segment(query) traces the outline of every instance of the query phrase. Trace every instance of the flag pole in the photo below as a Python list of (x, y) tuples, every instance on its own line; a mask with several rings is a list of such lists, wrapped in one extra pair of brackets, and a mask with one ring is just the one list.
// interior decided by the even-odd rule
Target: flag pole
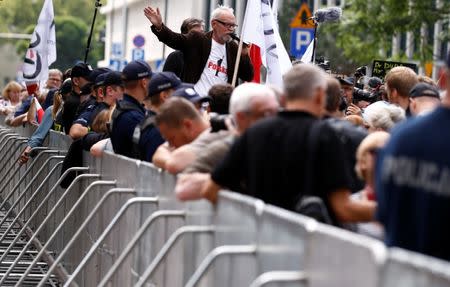
[(232, 86), (234, 87), (236, 86), (237, 78), (238, 71), (240, 63), (242, 50), (243, 49), (243, 45), (242, 34), (239, 43), (237, 55), (234, 70), (232, 82)]
[(95, 5), (94, 15), (93, 18), (90, 30), (90, 33), (87, 41), (87, 45), (85, 53), (84, 63), (87, 63), (87, 60), (90, 49), (92, 37), (93, 31), (95, 24), (96, 19), (98, 11), (98, 8), (102, 6), (102, 5), (100, 2), (100, 0), (96, 0)]
[(242, 29), (240, 36), (238, 50), (236, 58), (234, 73), (233, 72), (232, 86), (234, 87), (236, 86), (237, 78), (238, 71), (240, 63), (242, 50), (243, 48), (243, 38), (244, 30), (246, 26), (247, 18), (247, 12), (249, 7), (249, 1), (247, 1), (246, 10), (245, 10), (243, 22)]

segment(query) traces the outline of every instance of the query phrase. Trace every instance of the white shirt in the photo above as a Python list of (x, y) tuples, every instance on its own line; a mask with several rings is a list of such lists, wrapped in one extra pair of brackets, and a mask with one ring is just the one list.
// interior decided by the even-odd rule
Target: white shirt
[(227, 68), (226, 48), (225, 44), (221, 44), (212, 39), (211, 51), (208, 59), (205, 66), (202, 74), (198, 82), (194, 86), (195, 91), (202, 96), (206, 96), (209, 90), (213, 85), (218, 84), (222, 84), (227, 83), (228, 79), (227, 72)]

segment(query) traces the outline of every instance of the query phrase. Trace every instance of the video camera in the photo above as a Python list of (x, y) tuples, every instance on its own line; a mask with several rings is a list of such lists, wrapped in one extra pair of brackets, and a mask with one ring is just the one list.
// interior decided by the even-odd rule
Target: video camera
[(355, 87), (354, 86), (353, 95), (353, 103), (357, 103), (360, 101), (366, 101), (370, 103), (373, 103), (379, 100), (379, 97), (377, 93), (372, 93), (363, 89), (362, 89)]
[(216, 132), (223, 130), (228, 130), (227, 126), (225, 122), (228, 117), (230, 117), (231, 116), (227, 114), (223, 115), (215, 113), (210, 113), (209, 116), (210, 116), (210, 120), (211, 132), (215, 133)]
[(320, 57), (316, 59), (316, 65), (322, 69), (327, 72), (329, 72), (331, 68), (330, 65), (330, 61), (324, 59), (324, 57)]

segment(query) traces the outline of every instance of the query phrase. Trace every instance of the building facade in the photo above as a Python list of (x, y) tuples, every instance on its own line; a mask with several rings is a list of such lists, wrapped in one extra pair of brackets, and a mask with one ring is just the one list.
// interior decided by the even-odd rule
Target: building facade
[[(143, 59), (149, 62), (155, 69), (159, 68), (172, 49), (160, 43), (150, 30), (150, 24), (142, 12), (148, 4), (149, 0), (109, 0), (101, 10), (106, 16), (105, 49), (105, 59), (99, 62), (98, 66), (110, 66), (116, 69), (121, 69), (125, 63), (135, 59)], [(245, 11), (247, 0), (151, 0), (151, 6), (159, 8), (163, 18), (163, 22), (174, 31), (178, 31), (184, 18), (197, 17), (205, 20), (206, 28), (209, 30), (210, 14), (220, 3), (234, 8), (237, 21), (241, 25)], [(392, 49), (386, 54), (386, 58), (394, 57), (404, 52), (410, 62), (415, 62), (412, 57), (419, 47), (412, 45), (418, 37), (433, 44), (433, 62), (428, 63), (429, 71), (422, 69), (418, 72), (422, 74), (432, 74), (433, 78), (438, 79), (440, 69), (445, 65), (445, 57), (450, 50), (450, 46), (447, 42), (443, 42), (438, 35), (444, 29), (449, 29), (449, 21), (445, 22), (439, 21), (432, 27), (423, 27), (420, 33), (406, 33), (402, 35), (395, 35), (392, 40)], [(341, 6), (345, 10), (345, 0), (306, 0), (312, 12), (324, 7)], [(271, 0), (277, 7), (282, 7), (283, 0)], [(445, 0), (436, 0), (436, 5), (441, 5)], [(285, 47), (289, 47), (289, 43), (285, 43)], [(299, 0), (299, 5), (303, 2)]]

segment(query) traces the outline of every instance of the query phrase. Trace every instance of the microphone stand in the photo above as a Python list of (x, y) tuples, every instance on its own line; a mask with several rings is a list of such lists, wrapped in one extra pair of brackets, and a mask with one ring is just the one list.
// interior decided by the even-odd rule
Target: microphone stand
[(315, 64), (315, 54), (317, 42), (317, 38), (318, 24), (317, 20), (314, 18), (313, 17), (314, 29), (314, 37), (313, 50), (311, 58), (311, 63), (314, 64)]
[(94, 14), (92, 22), (89, 36), (87, 41), (87, 45), (85, 53), (84, 63), (87, 63), (87, 60), (89, 52), (91, 48), (91, 43), (93, 31), (95, 24), (96, 19), (98, 11), (98, 8), (102, 6), (102, 5), (100, 2), (100, 0), (96, 0)]

